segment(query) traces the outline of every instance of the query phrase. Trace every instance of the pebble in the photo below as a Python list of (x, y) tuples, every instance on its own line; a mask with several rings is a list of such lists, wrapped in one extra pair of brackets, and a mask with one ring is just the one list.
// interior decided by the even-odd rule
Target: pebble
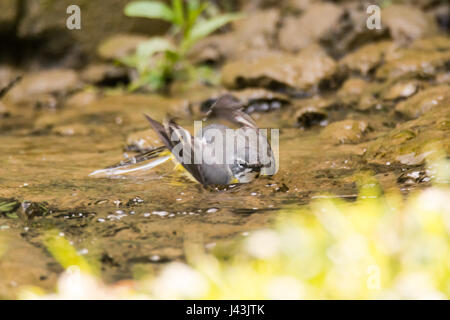
[(168, 215), (168, 212), (164, 211), (153, 211), (152, 213), (153, 215), (157, 215), (162, 217)]

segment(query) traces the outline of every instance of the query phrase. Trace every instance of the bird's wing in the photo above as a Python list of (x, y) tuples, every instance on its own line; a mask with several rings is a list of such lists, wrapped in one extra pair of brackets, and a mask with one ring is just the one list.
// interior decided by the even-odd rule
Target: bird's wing
[(233, 123), (240, 125), (244, 127), (257, 128), (255, 121), (247, 114), (243, 110), (244, 104), (237, 98), (230, 94), (226, 94), (218, 98), (216, 102), (212, 105), (210, 110), (207, 115), (208, 117), (212, 116), (216, 116), (224, 119)]
[[(196, 164), (194, 160), (195, 159), (195, 155), (199, 141), (193, 138), (189, 132), (177, 124), (174, 120), (170, 120), (165, 127), (160, 123), (154, 120), (146, 114), (145, 116), (150, 123), (150, 124), (155, 131), (166, 146), (172, 153), (177, 160), (197, 181), (203, 185), (205, 185), (205, 180), (200, 168), (200, 164)], [(182, 149), (178, 152), (173, 152), (176, 145), (175, 141), (179, 140), (182, 145)], [(183, 161), (184, 159), (184, 151), (190, 152), (190, 162)], [(174, 141), (170, 138), (174, 137)]]
[(149, 122), (151, 126), (168, 149), (171, 151), (173, 147), (173, 144), (164, 127), (162, 124), (156, 121), (147, 115), (145, 113), (144, 115)]
[[(201, 169), (201, 157), (200, 160), (200, 164), (195, 162), (197, 162), (195, 157), (202, 156), (201, 139), (197, 139), (191, 135), (188, 131), (180, 126), (173, 120), (169, 120), (167, 127), (168, 128), (168, 132), (171, 137), (175, 135), (182, 144), (183, 148), (179, 154), (174, 154), (174, 155), (188, 172), (199, 182), (203, 185), (207, 184), (206, 183), (203, 173)], [(191, 153), (186, 157), (189, 161), (183, 161), (185, 158), (183, 152), (185, 151)]]

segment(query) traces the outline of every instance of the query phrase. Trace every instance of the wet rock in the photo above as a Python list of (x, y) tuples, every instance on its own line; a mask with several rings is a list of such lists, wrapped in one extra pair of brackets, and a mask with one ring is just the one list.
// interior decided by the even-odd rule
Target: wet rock
[(356, 104), (356, 109), (361, 111), (365, 111), (373, 108), (380, 105), (380, 101), (370, 92), (366, 92), (368, 93), (364, 93), (360, 98), (357, 105)]
[(0, 2), (0, 23), (5, 23), (3, 24), (9, 23), (11, 24), (15, 22), (17, 11), (17, 0), (4, 0)]
[(394, 43), (390, 41), (380, 41), (380, 42), (369, 44), (364, 46), (360, 48), (354, 52), (347, 55), (340, 61), (340, 65), (347, 68), (351, 71), (356, 72), (360, 74), (365, 75), (377, 68), (383, 61), (384, 57), (386, 53), (395, 49)]
[(385, 90), (381, 93), (381, 97), (385, 100), (395, 100), (400, 99), (407, 98), (411, 96), (416, 93), (419, 88), (419, 82), (414, 80), (406, 80), (404, 81), (400, 81), (390, 86)]
[(143, 152), (151, 150), (164, 144), (162, 142), (159, 138), (155, 131), (151, 129), (135, 132), (129, 134), (126, 140), (126, 150), (128, 151)]
[(245, 17), (232, 23), (232, 26), (234, 30), (235, 41), (241, 44), (245, 44), (246, 47), (251, 48), (257, 48), (266, 49), (272, 47), (274, 44), (274, 39), (277, 29), (280, 14), (278, 9), (267, 9), (253, 12)]
[(68, 125), (62, 125), (53, 127), (51, 131), (55, 134), (65, 136), (85, 136), (90, 134), (91, 132), (90, 128), (88, 126), (81, 124), (72, 124)]
[(415, 75), (423, 77), (430, 77), (450, 64), (450, 50), (445, 51), (429, 50), (412, 49), (401, 49), (397, 50), (385, 58), (387, 62), (377, 69), (376, 76), (379, 79), (396, 78), (404, 76)]
[(117, 34), (107, 39), (100, 44), (97, 50), (97, 54), (103, 59), (108, 60), (115, 60), (126, 57), (134, 52), (140, 43), (148, 40), (148, 37), (143, 36), (139, 35), (129, 34)]
[(260, 89), (247, 88), (247, 89), (236, 91), (222, 91), (219, 93), (214, 94), (208, 99), (202, 102), (201, 104), (192, 106), (191, 110), (195, 114), (206, 114), (219, 97), (227, 93), (231, 94), (242, 102), (244, 111), (247, 113), (260, 112), (265, 112), (277, 110), (285, 106), (290, 104), (290, 99), (286, 95), (259, 88)]
[(83, 70), (81, 74), (81, 79), (87, 83), (92, 84), (99, 86), (113, 86), (122, 85), (126, 84), (130, 82), (128, 71), (124, 68), (108, 64), (92, 64)]
[(76, 108), (83, 107), (87, 106), (100, 98), (100, 93), (94, 90), (84, 90), (71, 95), (65, 102), (65, 106), (71, 108)]
[(450, 37), (441, 35), (437, 35), (439, 36), (428, 37), (423, 39), (419, 39), (413, 42), (410, 47), (414, 49), (429, 50), (434, 50), (443, 51), (450, 50)]
[[(432, 112), (426, 113), (417, 119), (405, 122), (389, 132), (368, 143), (366, 154), (364, 156), (367, 162), (376, 164), (389, 165), (395, 163), (399, 163), (407, 165), (414, 165), (423, 164), (426, 158), (450, 154), (450, 136), (448, 135), (450, 119), (450, 115), (446, 108), (438, 108)], [(421, 93), (407, 100), (413, 99)]]
[(279, 40), (281, 48), (285, 50), (294, 52), (307, 47), (311, 44), (318, 41), (324, 37), (330, 30), (336, 26), (344, 11), (341, 7), (331, 3), (319, 3), (309, 6), (308, 9), (299, 17), (289, 17), (284, 20), (279, 35)]
[(325, 126), (327, 123), (327, 114), (325, 111), (313, 106), (307, 106), (298, 110), (295, 114), (296, 123), (300, 128), (307, 129), (313, 126), (318, 125)]
[(141, 197), (137, 196), (133, 198), (128, 200), (126, 204), (127, 207), (137, 206), (143, 204), (144, 202), (144, 201)]
[(66, 69), (54, 69), (56, 70), (42, 71), (28, 74), (13, 88), (9, 92), (5, 97), (5, 99), (14, 104), (24, 104), (38, 100), (37, 98), (42, 97), (46, 95), (55, 95), (62, 96), (80, 87), (80, 80), (77, 73), (75, 71)]
[(32, 218), (44, 216), (50, 213), (51, 211), (49, 208), (48, 204), (45, 202), (34, 202), (24, 201), (21, 205), (21, 210), (18, 211), (19, 216), (24, 219), (29, 220), (34, 219)]
[(366, 110), (371, 108), (377, 103), (377, 99), (375, 97), (372, 92), (374, 84), (364, 80), (360, 78), (350, 78), (346, 80), (337, 93), (337, 95), (340, 105), (345, 106), (348, 108), (354, 108), (360, 110)]
[(439, 84), (450, 84), (450, 72), (443, 72), (436, 75), (436, 83)]
[(388, 28), (391, 36), (394, 40), (402, 43), (427, 36), (434, 35), (437, 31), (437, 26), (432, 16), (415, 7), (404, 5), (389, 5), (381, 11), (382, 20), (382, 24)]
[(225, 58), (229, 58), (233, 57), (236, 53), (236, 44), (234, 39), (232, 33), (213, 35), (201, 40), (193, 46), (193, 48), (189, 51), (188, 56), (189, 60), (194, 63), (211, 62), (216, 62), (224, 60)]
[[(141, 33), (148, 36), (161, 34), (169, 27), (166, 22), (156, 19), (141, 19), (129, 18), (123, 14), (123, 9), (130, 0), (110, 0), (107, 4), (100, 2), (88, 0), (60, 0), (56, 1), (42, 0), (26, 0), (27, 3), (25, 12), (21, 20), (18, 32), (20, 37), (25, 38), (32, 38), (56, 30), (55, 37), (52, 41), (52, 46), (61, 48), (60, 43), (69, 42), (73, 44), (72, 50), (77, 49), (82, 52), (87, 54), (89, 58), (95, 58), (96, 49), (99, 43), (111, 36), (120, 33)], [(68, 16), (66, 13), (67, 8), (73, 4), (79, 5), (81, 9), (81, 17), (82, 21), (81, 30), (68, 30), (66, 27), (66, 20)], [(48, 52), (52, 55), (52, 50)]]
[(285, 5), (286, 9), (289, 10), (298, 12), (302, 12), (309, 8), (311, 5), (319, 1), (315, 0), (288, 0), (286, 4)]
[[(388, 31), (381, 29), (367, 29), (367, 3), (357, 1), (339, 2), (339, 7), (343, 12), (335, 24), (319, 38), (320, 43), (332, 57), (337, 59), (350, 52), (366, 44), (386, 39), (388, 36)], [(330, 17), (324, 15), (319, 18), (325, 21)]]
[(320, 135), (322, 139), (329, 141), (334, 144), (339, 144), (356, 143), (360, 141), (366, 131), (368, 127), (368, 123), (364, 121), (350, 120), (344, 120), (329, 124), (328, 126), (323, 129)]
[(324, 50), (317, 45), (313, 45), (303, 50), (296, 55), (281, 53), (274, 53), (255, 59), (245, 59), (232, 62), (225, 65), (222, 70), (222, 80), (224, 85), (229, 88), (252, 87), (263, 87), (271, 89), (278, 89), (287, 88), (302, 91), (317, 89), (321, 83), (326, 80), (332, 81), (337, 72), (336, 62), (326, 54)]
[(280, 18), (279, 10), (275, 9), (269, 9), (254, 11), (243, 18), (232, 23), (232, 31), (224, 34), (213, 35), (198, 42), (191, 50), (188, 57), (194, 62), (199, 62), (210, 61), (214, 62), (225, 59), (232, 59), (238, 57), (253, 55), (255, 51), (266, 50), (275, 46), (275, 40), (277, 29), (277, 25)]
[(430, 13), (433, 14), (436, 20), (438, 25), (442, 31), (447, 32), (450, 30), (450, 4), (446, 4), (442, 3), (441, 5), (434, 8), (430, 10)]
[(344, 82), (342, 86), (339, 90), (338, 92), (338, 96), (343, 97), (355, 97), (360, 95), (368, 88), (369, 84), (368, 82), (360, 78), (349, 78)]
[(408, 185), (412, 185), (417, 184), (422, 182), (426, 182), (430, 181), (430, 177), (428, 177), (425, 171), (421, 170), (413, 169), (403, 173), (397, 178), (397, 182), (403, 184)]
[(442, 108), (447, 108), (450, 104), (450, 86), (446, 85), (441, 86), (433, 87), (424, 90), (420, 92), (414, 96), (398, 104), (395, 109), (396, 111), (405, 115), (411, 118), (416, 118), (428, 112), (433, 109)]

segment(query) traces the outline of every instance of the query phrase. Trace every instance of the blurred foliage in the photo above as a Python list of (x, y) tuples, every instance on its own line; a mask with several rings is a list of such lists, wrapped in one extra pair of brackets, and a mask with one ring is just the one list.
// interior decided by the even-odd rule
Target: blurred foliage
[(7, 214), (15, 211), (20, 205), (20, 204), (17, 200), (13, 199), (4, 199), (0, 198), (0, 213), (2, 213)]
[(195, 43), (234, 20), (240, 18), (240, 14), (217, 14), (213, 7), (206, 3), (195, 0), (184, 1), (180, 0), (172, 0), (171, 8), (163, 2), (153, 1), (142, 1), (132, 2), (125, 7), (124, 11), (127, 16), (164, 20), (172, 24), (167, 37), (153, 37), (139, 46), (134, 54), (119, 61), (124, 64), (137, 70), (139, 74), (139, 78), (131, 84), (130, 90), (134, 90), (142, 87), (146, 87), (153, 91), (163, 89), (169, 81), (178, 78), (185, 80), (200, 79), (215, 81), (214, 77), (210, 77), (211, 72), (205, 74), (204, 69), (198, 69), (187, 60), (186, 55)]
[[(188, 244), (186, 248), (187, 263), (174, 262), (167, 265), (158, 276), (151, 275), (135, 280), (110, 286), (103, 284), (100, 279), (83, 270), (89, 270), (84, 260), (77, 257), (74, 250), (66, 240), (53, 238), (46, 243), (49, 250), (63, 266), (75, 265), (79, 272), (64, 272), (59, 281), (57, 293), (44, 296), (48, 298), (103, 298), (192, 299), (428, 299), (446, 299), (450, 297), (450, 217), (448, 180), (450, 169), (448, 160), (441, 160), (432, 164), (434, 185), (428, 189), (417, 191), (406, 198), (397, 190), (384, 193), (377, 181), (369, 172), (359, 174), (355, 177), (359, 188), (359, 197), (353, 202), (345, 201), (332, 196), (324, 196), (306, 206), (286, 208), (280, 213), (275, 224), (270, 228), (253, 231), (238, 240), (215, 247), (212, 253), (207, 253), (203, 246)], [(27, 289), (22, 291), (21, 298), (41, 298), (34, 290)]]
[(94, 269), (75, 249), (69, 242), (66, 238), (59, 234), (55, 231), (48, 233), (45, 238), (44, 243), (47, 249), (59, 264), (66, 269), (74, 266), (78, 268), (81, 272), (88, 274), (93, 273)]

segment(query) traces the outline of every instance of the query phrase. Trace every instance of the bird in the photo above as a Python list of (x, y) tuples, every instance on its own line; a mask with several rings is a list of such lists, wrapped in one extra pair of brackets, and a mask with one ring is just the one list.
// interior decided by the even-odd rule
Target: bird
[[(175, 119), (170, 119), (163, 124), (144, 114), (145, 117), (164, 145), (144, 154), (115, 166), (93, 172), (91, 175), (105, 174), (112, 175), (127, 173), (143, 169), (150, 169), (170, 159), (174, 160), (179, 168), (183, 168), (193, 180), (204, 186), (238, 184), (251, 182), (261, 175), (271, 175), (275, 173), (276, 164), (273, 152), (265, 132), (259, 128), (251, 117), (243, 111), (243, 103), (231, 94), (224, 94), (216, 100), (206, 115), (206, 119), (220, 118), (237, 125), (239, 129), (234, 129), (219, 123), (214, 123), (203, 128), (193, 136), (185, 129), (176, 123)], [(140, 167), (128, 169), (125, 167), (150, 159), (154, 161)]]

